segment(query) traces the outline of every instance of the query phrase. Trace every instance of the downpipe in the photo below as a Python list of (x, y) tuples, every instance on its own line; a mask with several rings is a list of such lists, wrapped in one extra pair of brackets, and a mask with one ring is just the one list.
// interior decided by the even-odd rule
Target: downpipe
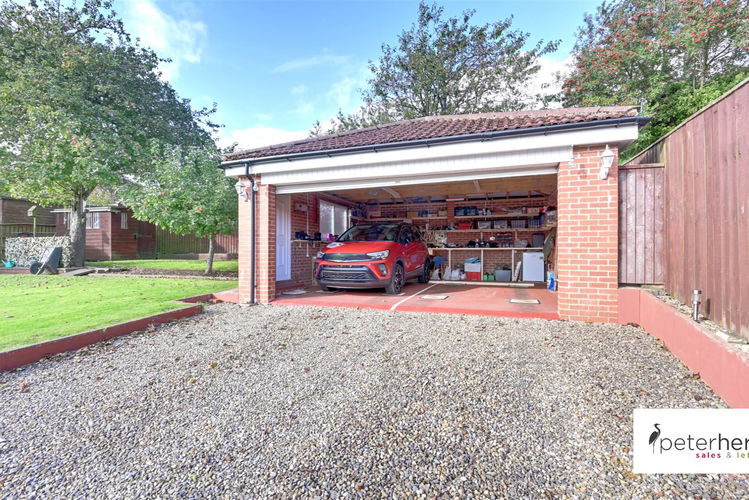
[(255, 183), (254, 177), (250, 176), (249, 170), (251, 165), (248, 161), (245, 165), (245, 176), (250, 182), (251, 223), (250, 240), (250, 262), (251, 266), (250, 275), (250, 304), (252, 305), (256, 304), (255, 293), (256, 258), (256, 195), (257, 187)]

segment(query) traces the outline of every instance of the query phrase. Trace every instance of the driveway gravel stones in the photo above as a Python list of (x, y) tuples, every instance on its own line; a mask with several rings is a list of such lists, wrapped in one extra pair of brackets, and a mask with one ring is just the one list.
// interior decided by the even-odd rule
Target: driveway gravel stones
[(611, 325), (348, 309), (218, 304), (208, 307), (203, 315), (83, 349), (0, 376), (0, 498), (55, 497), (99, 498), (374, 497), (457, 497), (611, 498), (652, 497), (741, 498), (749, 491), (749, 478), (735, 475), (632, 475), (631, 467), (632, 410), (637, 407), (720, 407), (720, 399), (641, 329)]

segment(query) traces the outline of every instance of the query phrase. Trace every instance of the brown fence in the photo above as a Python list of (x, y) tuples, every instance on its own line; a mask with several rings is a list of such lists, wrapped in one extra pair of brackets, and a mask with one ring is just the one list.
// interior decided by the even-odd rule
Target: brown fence
[[(208, 252), (208, 237), (201, 238), (194, 235), (178, 235), (158, 227), (156, 229), (156, 252), (161, 255), (168, 254), (203, 253)], [(238, 239), (236, 234), (232, 235), (217, 235), (215, 253), (227, 253), (234, 254), (238, 253)]]
[(634, 159), (630, 164), (664, 163), (666, 175), (663, 193), (665, 200), (665, 234), (664, 277), (667, 290), (682, 302), (691, 303), (692, 289), (701, 289), (706, 315), (725, 327), (749, 339), (749, 79), (684, 123), (655, 145)]
[(660, 166), (640, 165), (632, 167), (621, 167), (619, 173), (619, 282), (625, 284), (664, 284), (663, 264), (665, 247), (664, 242), (664, 199), (662, 195), (664, 186), (664, 169)]
[[(5, 259), (5, 239), (11, 237), (16, 237), (22, 235), (33, 235), (34, 231), (34, 227), (33, 224), (0, 224), (0, 258)], [(36, 225), (36, 236), (53, 236), (55, 233), (55, 225)]]

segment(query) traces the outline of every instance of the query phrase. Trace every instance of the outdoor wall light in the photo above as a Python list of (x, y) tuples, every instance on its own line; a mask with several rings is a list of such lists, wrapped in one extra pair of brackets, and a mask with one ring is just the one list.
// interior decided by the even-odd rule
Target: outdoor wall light
[(601, 156), (601, 167), (599, 177), (601, 180), (608, 179), (609, 171), (613, 163), (615, 155), (610, 149), (607, 144), (605, 149)]
[(248, 201), (248, 194), (246, 189), (246, 185), (241, 181), (237, 181), (235, 185), (235, 189), (237, 193), (244, 201)]

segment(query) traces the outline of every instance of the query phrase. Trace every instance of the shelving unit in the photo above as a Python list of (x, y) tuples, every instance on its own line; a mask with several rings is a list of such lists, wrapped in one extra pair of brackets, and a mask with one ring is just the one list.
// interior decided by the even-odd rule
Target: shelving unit
[[(511, 220), (533, 221), (541, 217), (541, 213), (510, 213), (518, 210), (534, 212), (556, 200), (527, 197), (522, 199), (473, 199), (419, 202), (401, 204), (396, 207), (392, 205), (379, 205), (375, 208), (377, 217), (352, 216), (351, 221), (357, 223), (392, 223), (404, 221), (420, 227), (427, 241), (437, 242), (436, 233), (444, 233), (446, 237), (438, 239), (449, 244), (465, 245), (470, 240), (487, 241), (493, 236), (501, 244), (514, 244), (514, 240), (531, 240), (531, 233), (543, 233), (545, 238), (557, 225), (555, 217), (541, 227), (511, 227)], [(500, 269), (510, 264), (513, 271), (525, 251), (542, 251), (544, 246), (524, 247), (517, 246), (489, 247), (468, 247), (463, 246), (450, 248), (430, 248), (430, 254), (445, 256), (450, 269), (469, 256), (481, 257), (481, 273), (492, 271), (495, 266)], [(457, 227), (458, 223), (487, 221), (506, 220), (510, 227), (496, 228), (447, 229), (447, 227)], [(472, 210), (490, 210), (492, 215), (454, 215), (456, 209), (461, 207)], [(429, 215), (416, 216), (415, 213), (428, 213)]]
[(484, 251), (511, 251), (511, 273), (515, 268), (515, 255), (516, 251), (524, 252), (527, 251), (542, 251), (544, 247), (499, 247), (495, 248), (487, 247), (459, 247), (457, 248), (430, 248), (429, 251), (430, 255), (434, 255), (434, 251), (447, 251), (448, 255), (448, 267), (452, 268), (452, 253), (455, 252), (478, 251), (480, 253), (481, 271), (482, 277), (484, 273)]
[(428, 229), (427, 231), (454, 233), (497, 233), (520, 232), (546, 232), (558, 225), (555, 223), (549, 223), (544, 226), (533, 228), (502, 228), (480, 229)]

